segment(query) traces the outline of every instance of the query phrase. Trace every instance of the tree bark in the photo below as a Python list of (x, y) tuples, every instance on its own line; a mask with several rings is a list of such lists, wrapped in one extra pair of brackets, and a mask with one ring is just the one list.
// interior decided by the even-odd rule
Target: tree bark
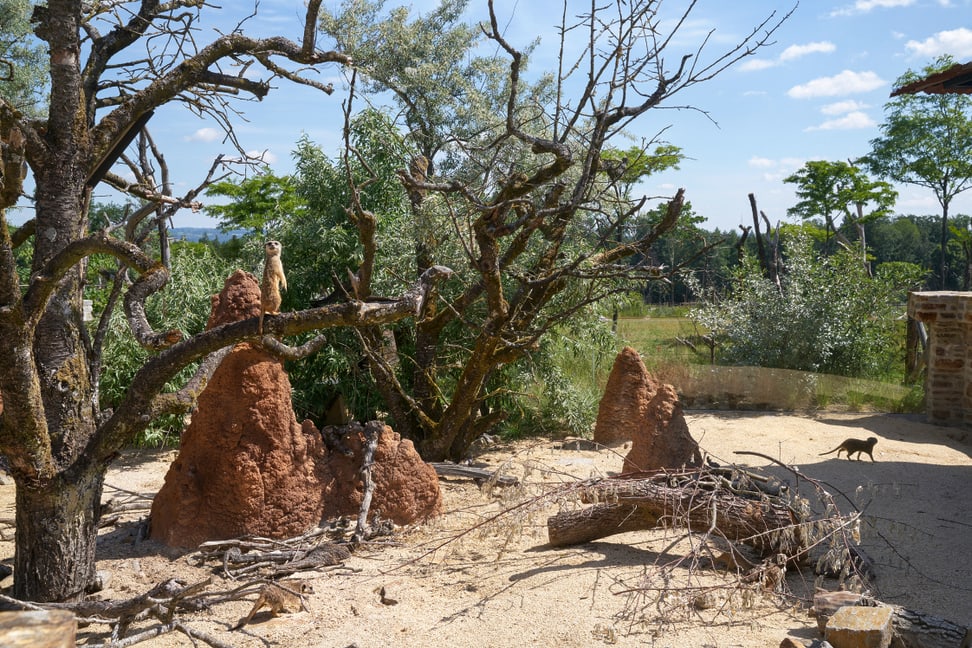
[(95, 575), (95, 553), (100, 506), (106, 466), (88, 466), (82, 471), (70, 471), (52, 479), (34, 483), (18, 481), (16, 499), (16, 545), (14, 567), (14, 596), (21, 600), (44, 601), (78, 601), (84, 596)]
[(623, 532), (650, 529), (662, 524), (666, 526), (683, 526), (693, 532), (702, 532), (715, 527), (731, 541), (750, 545), (763, 555), (782, 553), (792, 557), (801, 553), (807, 548), (795, 515), (784, 503), (765, 498), (761, 500), (737, 495), (723, 488), (705, 489), (694, 479), (672, 486), (655, 478), (605, 480), (591, 485), (585, 492), (586, 499), (609, 503), (596, 504), (586, 509), (558, 513), (548, 519), (548, 538), (551, 545), (562, 546), (586, 542)]

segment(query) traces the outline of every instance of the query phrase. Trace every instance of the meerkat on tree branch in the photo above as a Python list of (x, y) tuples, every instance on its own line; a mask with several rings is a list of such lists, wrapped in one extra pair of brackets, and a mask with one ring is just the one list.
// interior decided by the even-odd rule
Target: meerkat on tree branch
[(281, 290), (287, 291), (287, 283), (281, 259), (282, 246), (279, 241), (270, 240), (265, 243), (265, 259), (261, 289), (261, 310), (258, 333), (263, 334), (263, 319), (265, 314), (278, 314), (282, 300)]

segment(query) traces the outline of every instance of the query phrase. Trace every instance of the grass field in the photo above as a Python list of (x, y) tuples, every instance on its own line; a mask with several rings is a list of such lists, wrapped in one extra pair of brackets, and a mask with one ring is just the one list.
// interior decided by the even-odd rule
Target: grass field
[(648, 369), (660, 380), (675, 386), (686, 408), (707, 409), (747, 409), (792, 411), (821, 410), (900, 412), (923, 412), (923, 392), (920, 386), (911, 387), (898, 384), (789, 370), (754, 367), (724, 367), (710, 364), (705, 347), (699, 354), (677, 340), (691, 338), (698, 334), (692, 322), (685, 317), (649, 316), (619, 319), (618, 334), (622, 343), (637, 349), (641, 354)]

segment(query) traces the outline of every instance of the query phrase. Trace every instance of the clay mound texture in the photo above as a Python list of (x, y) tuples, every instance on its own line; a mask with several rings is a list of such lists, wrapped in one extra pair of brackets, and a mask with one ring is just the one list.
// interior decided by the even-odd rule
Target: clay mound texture
[[(371, 476), (376, 485), (369, 513), (398, 524), (407, 524), (428, 519), (440, 513), (442, 509), (442, 498), (437, 474), (433, 468), (422, 460), (411, 441), (403, 439), (386, 424), (380, 433)], [(327, 482), (325, 489), (324, 519), (345, 515), (357, 515), (363, 496), (363, 487), (359, 472), (363, 461), (365, 444), (365, 438), (362, 425), (352, 424), (347, 426), (333, 426), (330, 433), (340, 435), (342, 445), (349, 453), (331, 452), (326, 459)]]
[(608, 379), (604, 394), (600, 402), (594, 432), (594, 442), (610, 446), (633, 440), (643, 428), (652, 394), (652, 379), (637, 351), (630, 347), (626, 347), (617, 355)]
[(218, 326), (252, 317), (258, 317), (261, 311), (260, 286), (255, 276), (242, 270), (237, 270), (225, 281), (223, 290), (218, 294), (211, 296), (211, 313), (206, 326), (207, 330)]
[(280, 538), (300, 534), (319, 522), (322, 505), (324, 477), (321, 467), (324, 453), (322, 440), (313, 425), (297, 423), (290, 400), (290, 384), (281, 362), (247, 345), (241, 345), (226, 357), (199, 398), (198, 409), (183, 435), (179, 454), (167, 473), (164, 485), (154, 499), (151, 515), (152, 537), (172, 546), (193, 547), (207, 540), (231, 538), (251, 534)]
[(690, 435), (678, 395), (673, 386), (659, 383), (649, 373), (637, 351), (626, 346), (616, 357), (600, 404), (594, 434), (594, 442), (609, 446), (631, 441), (633, 446), (625, 458), (623, 472), (653, 471), (662, 468), (677, 468), (683, 466), (701, 465), (701, 454), (697, 444)]
[[(171, 546), (193, 548), (203, 542), (252, 535), (280, 538), (295, 536), (319, 524), (323, 518), (357, 514), (362, 497), (360, 469), (365, 437), (348, 426), (344, 445), (350, 456), (337, 452), (329, 453), (318, 430), (309, 420), (298, 424), (291, 404), (291, 384), (281, 362), (258, 346), (241, 343), (224, 359), (201, 394), (190, 424), (183, 432), (179, 454), (167, 472), (164, 484), (152, 503), (150, 536)], [(384, 425), (372, 470), (376, 485), (370, 510), (401, 525), (427, 518), (441, 511), (441, 495), (435, 470), (422, 461), (412, 444)], [(260, 287), (254, 276), (239, 270), (228, 279), (222, 293), (213, 297), (209, 328), (260, 314)]]

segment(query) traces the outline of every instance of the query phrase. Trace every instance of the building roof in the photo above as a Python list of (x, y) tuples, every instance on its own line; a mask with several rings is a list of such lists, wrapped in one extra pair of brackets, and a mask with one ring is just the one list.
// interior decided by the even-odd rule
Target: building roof
[(915, 94), (921, 92), (932, 94), (947, 94), (951, 93), (962, 94), (972, 94), (972, 62), (963, 64), (956, 64), (945, 70), (892, 90), (891, 97), (905, 94)]

